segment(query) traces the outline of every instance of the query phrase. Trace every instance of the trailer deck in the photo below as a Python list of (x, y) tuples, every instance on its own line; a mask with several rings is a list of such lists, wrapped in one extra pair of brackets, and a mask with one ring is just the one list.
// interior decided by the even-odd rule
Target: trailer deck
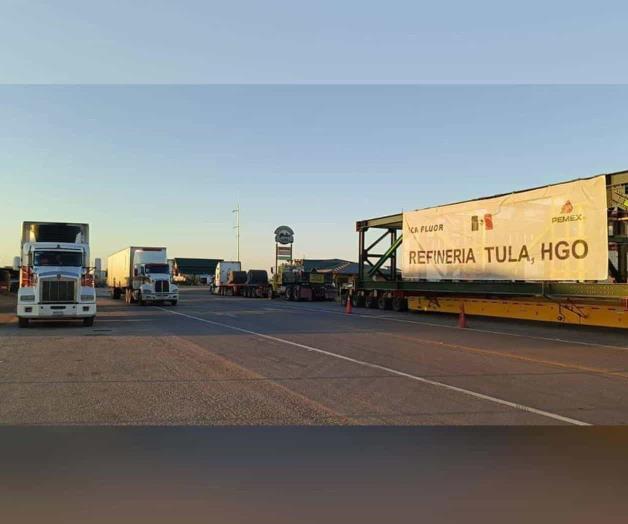
[[(525, 319), (583, 325), (628, 328), (628, 171), (606, 174), (609, 235), (609, 253), (617, 253), (616, 261), (609, 258), (609, 274), (612, 282), (492, 281), (421, 280), (417, 281), (403, 280), (398, 268), (398, 251), (403, 242), (403, 217), (401, 213), (356, 222), (359, 239), (359, 275), (351, 297), (354, 306), (387, 309), (455, 313), (463, 311), (467, 314), (506, 318)], [(367, 243), (366, 235), (369, 230), (382, 231), (374, 241)]]

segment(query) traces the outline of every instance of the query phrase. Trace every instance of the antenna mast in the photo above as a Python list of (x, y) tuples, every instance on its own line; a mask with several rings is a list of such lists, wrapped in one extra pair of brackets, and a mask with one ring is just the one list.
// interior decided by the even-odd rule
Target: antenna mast
[(239, 263), (240, 259), (240, 209), (239, 202), (236, 207), (232, 212), (236, 214), (236, 226), (235, 224), (234, 228), (236, 231), (237, 255), (237, 260)]

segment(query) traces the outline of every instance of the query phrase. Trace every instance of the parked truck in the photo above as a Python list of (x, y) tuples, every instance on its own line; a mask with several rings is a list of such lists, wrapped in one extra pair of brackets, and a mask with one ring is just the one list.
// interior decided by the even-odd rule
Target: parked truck
[(20, 273), (17, 306), (17, 315), (20, 327), (28, 327), (30, 320), (67, 319), (81, 319), (85, 326), (92, 326), (96, 315), (96, 298), (93, 275), (89, 263), (90, 259), (89, 244), (89, 224), (27, 221), (22, 224), (21, 248), (18, 268)]
[[(263, 270), (256, 270), (242, 271), (238, 269), (232, 269), (228, 271), (226, 281), (219, 286), (215, 292), (224, 296), (238, 296), (250, 298), (257, 298), (268, 297), (271, 292), (267, 271)], [(233, 268), (240, 268), (240, 262), (236, 263), (231, 263)], [(218, 279), (218, 267), (216, 274)]]
[(238, 261), (221, 261), (217, 263), (215, 273), (214, 284), (212, 290), (213, 294), (224, 295), (228, 295), (233, 294), (233, 288), (230, 284), (229, 279), (231, 273), (236, 272), (241, 273), (241, 263)]
[(175, 306), (178, 302), (179, 296), (178, 287), (171, 282), (170, 270), (165, 247), (148, 247), (130, 246), (108, 257), (107, 272), (107, 285), (111, 291), (111, 296), (115, 299), (120, 299), (123, 295), (126, 303), (136, 303), (143, 305), (150, 303), (169, 303)]
[(261, 298), (268, 297), (272, 291), (269, 282), (267, 270), (249, 270), (247, 273), (247, 279), (241, 289), (240, 294), (242, 296), (250, 298)]
[(331, 274), (320, 273), (313, 271), (305, 271), (303, 264), (296, 261), (280, 265), (277, 272), (273, 277), (273, 294), (288, 300), (300, 301), (301, 300), (312, 301), (333, 300), (336, 294), (331, 281)]

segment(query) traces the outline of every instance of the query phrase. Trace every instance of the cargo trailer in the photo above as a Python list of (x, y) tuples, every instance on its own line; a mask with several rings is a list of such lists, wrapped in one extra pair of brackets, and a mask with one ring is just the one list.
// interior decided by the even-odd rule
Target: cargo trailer
[(539, 320), (572, 324), (628, 328), (628, 170), (521, 191), (371, 219), (358, 221), (359, 276), (352, 289), (343, 292), (342, 303), (351, 300), (353, 306), (384, 309), (425, 311)]

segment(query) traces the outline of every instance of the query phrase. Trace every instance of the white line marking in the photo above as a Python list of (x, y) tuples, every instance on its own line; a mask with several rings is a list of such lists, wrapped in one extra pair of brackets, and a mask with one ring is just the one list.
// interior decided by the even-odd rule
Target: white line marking
[[(522, 334), (467, 327), (465, 331), (491, 334), (530, 339), (564, 343), (608, 349), (624, 351), (628, 351), (628, 347), (580, 341), (565, 339)], [(452, 326), (437, 323), (411, 320), (375, 314), (369, 315), (368, 314), (354, 313), (347, 315), (343, 312), (337, 311), (330, 311), (318, 308), (297, 307), (286, 305), (282, 305), (281, 307), (298, 311), (300, 310), (354, 317), (384, 320), (396, 322), (443, 328), (451, 328)]]
[(297, 347), (304, 350), (321, 354), (367, 367), (380, 370), (395, 375), (444, 389), (461, 393), (465, 395), (510, 407), (518, 410), (535, 414), (570, 424), (581, 426), (588, 426), (592, 424), (557, 414), (516, 403), (469, 390), (400, 371), (395, 369), (364, 361), (310, 346), (288, 340), (226, 324), (159, 307), (157, 308), (172, 314), (181, 316), (247, 334)]
[(98, 322), (100, 323), (113, 322), (151, 322), (155, 320), (151, 319), (108, 319), (98, 318)]

